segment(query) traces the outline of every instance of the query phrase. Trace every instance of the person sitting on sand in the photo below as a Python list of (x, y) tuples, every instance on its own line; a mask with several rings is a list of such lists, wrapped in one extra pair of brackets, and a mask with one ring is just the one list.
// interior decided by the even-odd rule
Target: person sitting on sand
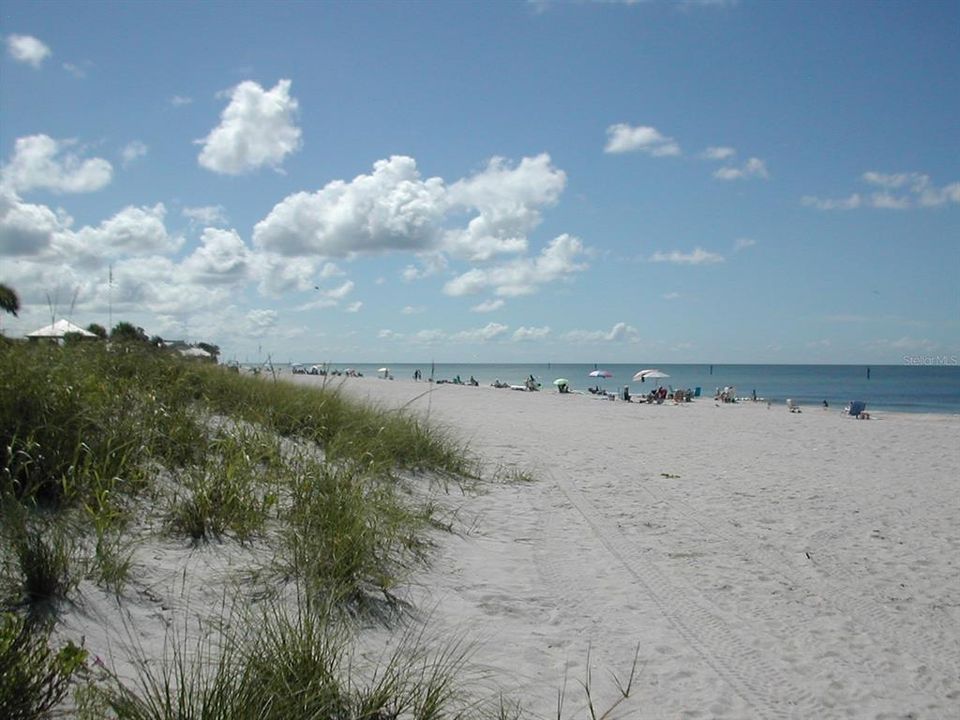
[(557, 385), (558, 389), (558, 393), (565, 394), (569, 393), (569, 388), (567, 384), (565, 383), (561, 383)]

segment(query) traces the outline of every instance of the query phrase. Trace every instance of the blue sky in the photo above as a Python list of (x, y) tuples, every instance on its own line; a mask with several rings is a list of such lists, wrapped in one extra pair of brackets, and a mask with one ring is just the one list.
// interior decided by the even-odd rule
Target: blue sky
[(218, 343), (226, 358), (348, 362), (758, 362), (899, 363), (909, 356), (960, 356), (960, 2), (947, 2), (425, 2), (419, 3), (337, 2), (0, 2), (0, 280), (19, 291), (21, 317), (2, 319), (5, 334), (18, 336), (50, 321), (51, 309), (81, 325), (131, 320), (153, 336)]

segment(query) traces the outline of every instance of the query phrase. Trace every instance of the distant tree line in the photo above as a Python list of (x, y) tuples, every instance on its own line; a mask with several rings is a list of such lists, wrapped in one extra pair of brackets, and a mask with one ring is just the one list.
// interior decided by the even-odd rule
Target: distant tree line
[[(94, 322), (87, 326), (86, 330), (95, 335), (98, 339), (121, 343), (137, 343), (151, 346), (161, 350), (165, 344), (163, 338), (157, 335), (148, 337), (144, 329), (126, 321), (120, 321), (108, 332), (106, 328)], [(19, 297), (15, 290), (5, 284), (0, 283), (0, 309), (7, 313), (17, 317), (20, 309), (20, 302)], [(210, 343), (200, 342), (195, 346), (209, 353), (215, 360), (219, 358), (220, 350), (219, 346)], [(79, 333), (69, 333), (64, 337), (64, 341), (71, 341), (83, 338)]]

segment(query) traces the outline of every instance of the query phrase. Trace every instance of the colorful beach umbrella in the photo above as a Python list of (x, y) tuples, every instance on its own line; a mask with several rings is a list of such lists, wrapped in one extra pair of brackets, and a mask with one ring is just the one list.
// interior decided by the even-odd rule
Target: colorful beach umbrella
[(610, 378), (614, 376), (610, 371), (606, 370), (598, 369), (600, 370), (594, 370), (587, 374), (591, 377)]

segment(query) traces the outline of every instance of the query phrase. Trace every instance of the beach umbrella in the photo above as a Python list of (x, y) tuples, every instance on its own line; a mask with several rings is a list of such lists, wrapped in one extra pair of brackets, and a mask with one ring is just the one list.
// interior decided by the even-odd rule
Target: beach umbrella
[(568, 380), (564, 378), (558, 378), (553, 381), (553, 384), (557, 386), (564, 385), (568, 385), (570, 384)]
[(646, 369), (637, 372), (633, 377), (633, 382), (641, 382), (647, 379), (654, 378), (652, 379), (668, 378), (671, 376), (657, 369)]
[(594, 370), (587, 374), (591, 377), (606, 378), (610, 378), (614, 376), (609, 370)]

